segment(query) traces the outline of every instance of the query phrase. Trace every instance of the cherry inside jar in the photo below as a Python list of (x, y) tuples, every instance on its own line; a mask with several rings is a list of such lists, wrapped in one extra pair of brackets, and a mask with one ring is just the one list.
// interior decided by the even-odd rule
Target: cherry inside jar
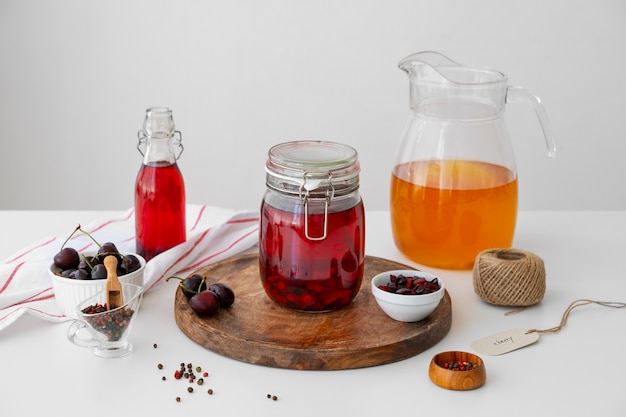
[(271, 148), (266, 169), (268, 189), (261, 205), (259, 249), (260, 275), (264, 290), (270, 299), (283, 306), (300, 311), (317, 312), (337, 310), (350, 303), (358, 293), (362, 282), (364, 266), (365, 224), (364, 206), (358, 191), (358, 178), (359, 168), (355, 149), (330, 142), (290, 142)]

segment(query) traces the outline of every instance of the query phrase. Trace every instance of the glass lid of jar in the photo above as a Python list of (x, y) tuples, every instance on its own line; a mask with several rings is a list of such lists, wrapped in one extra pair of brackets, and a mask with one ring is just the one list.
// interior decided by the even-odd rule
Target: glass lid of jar
[(352, 147), (338, 143), (323, 141), (294, 141), (276, 145), (270, 149), (266, 166), (267, 178), (267, 183), (270, 187), (289, 193), (300, 193), (304, 190), (310, 191), (315, 190), (324, 191), (328, 186), (342, 195), (358, 188), (358, 178), (360, 171), (357, 151)]
[(295, 141), (280, 144), (271, 148), (269, 152), (269, 162), (279, 168), (288, 169), (300, 172), (303, 171), (309, 172), (318, 171), (326, 173), (341, 170), (353, 166), (357, 160), (358, 156), (357, 151), (352, 147), (338, 143), (321, 141)]

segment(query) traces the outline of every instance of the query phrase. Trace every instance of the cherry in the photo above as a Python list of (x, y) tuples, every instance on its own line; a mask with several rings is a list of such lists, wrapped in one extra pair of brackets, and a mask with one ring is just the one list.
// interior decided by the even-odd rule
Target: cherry
[(81, 280), (91, 280), (92, 276), (89, 271), (82, 269), (76, 269), (72, 275), (74, 279)]
[(92, 270), (93, 266), (97, 263), (97, 258), (89, 256), (86, 256), (82, 255), (80, 261), (78, 265), (78, 269)]
[(67, 270), (62, 270), (60, 271), (60, 275), (67, 278), (74, 278), (74, 276), (76, 269), (65, 269)]
[(133, 255), (124, 255), (121, 260), (118, 264), (118, 275), (124, 275), (138, 270), (141, 266), (139, 259)]
[(230, 287), (225, 284), (217, 282), (211, 285), (208, 288), (209, 291), (213, 291), (217, 295), (219, 299), (220, 307), (228, 308), (234, 303), (235, 297), (234, 291)]
[(80, 261), (80, 257), (78, 252), (75, 248), (67, 247), (62, 249), (55, 255), (53, 260), (55, 265), (62, 270), (71, 269), (77, 269)]
[(174, 276), (167, 277), (166, 281), (175, 278), (180, 280), (179, 285), (183, 294), (187, 297), (189, 305), (194, 312), (200, 316), (210, 316), (216, 313), (220, 307), (228, 308), (235, 302), (235, 295), (233, 290), (225, 284), (219, 282), (212, 284), (207, 288), (206, 279), (199, 274), (194, 274), (184, 279)]
[(165, 280), (167, 281), (171, 278), (175, 278), (181, 280), (179, 284), (182, 290), (184, 295), (189, 299), (196, 294), (207, 289), (206, 281), (205, 278), (198, 274), (195, 274), (184, 279), (175, 276), (169, 277)]
[(111, 242), (105, 242), (105, 243), (101, 245), (97, 252), (97, 257), (101, 260), (99, 261), (103, 262), (104, 258), (109, 255), (115, 255), (118, 259), (118, 265), (120, 262), (120, 255), (118, 250), (115, 244)]
[(91, 271), (91, 279), (106, 279), (107, 277), (107, 271), (105, 265), (100, 263), (101, 264), (96, 264)]
[(216, 293), (212, 291), (205, 290), (197, 293), (192, 296), (189, 300), (189, 304), (193, 311), (197, 314), (201, 316), (210, 316), (214, 314), (218, 311), (219, 307), (219, 299)]

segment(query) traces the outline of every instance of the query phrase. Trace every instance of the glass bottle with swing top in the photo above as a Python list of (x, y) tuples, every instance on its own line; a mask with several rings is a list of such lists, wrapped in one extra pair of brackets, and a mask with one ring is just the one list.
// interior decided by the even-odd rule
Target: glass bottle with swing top
[(183, 150), (181, 132), (176, 130), (171, 109), (163, 107), (147, 108), (142, 131), (137, 132), (139, 140), (137, 148), (144, 158), (135, 182), (135, 208), (136, 252), (148, 261), (162, 252), (186, 241), (186, 202), (184, 181), (177, 162)]

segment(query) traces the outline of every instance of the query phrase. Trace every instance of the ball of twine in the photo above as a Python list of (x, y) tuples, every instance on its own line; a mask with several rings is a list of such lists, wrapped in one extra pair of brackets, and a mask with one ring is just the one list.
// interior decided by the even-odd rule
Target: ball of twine
[(473, 273), (473, 284), (475, 293), (486, 302), (497, 305), (504, 306), (526, 307), (537, 303), (544, 297), (546, 286), (546, 274), (543, 260), (535, 254), (526, 251), (515, 249), (489, 249), (479, 253), (474, 264)]

